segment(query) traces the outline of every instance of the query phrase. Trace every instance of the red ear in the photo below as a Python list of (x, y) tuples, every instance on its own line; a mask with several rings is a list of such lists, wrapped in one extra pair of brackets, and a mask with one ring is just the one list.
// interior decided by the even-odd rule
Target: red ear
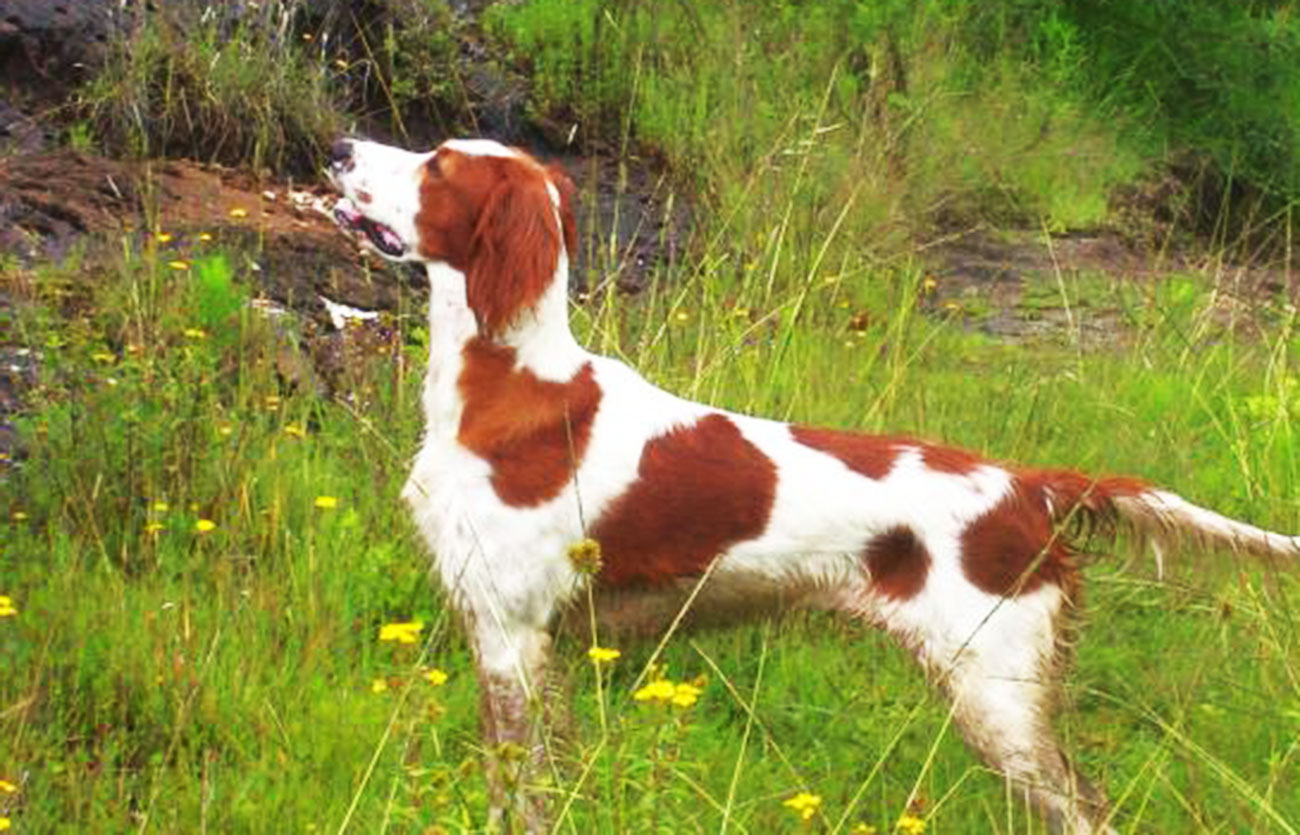
[(466, 275), (467, 301), (477, 320), (480, 332), (488, 337), (498, 335), (513, 322), (517, 315), (537, 302), (554, 277), (560, 251), (561, 231), (557, 226), (556, 213), (544, 180), (539, 176), (507, 177), (491, 192), (481, 213), (472, 239)]

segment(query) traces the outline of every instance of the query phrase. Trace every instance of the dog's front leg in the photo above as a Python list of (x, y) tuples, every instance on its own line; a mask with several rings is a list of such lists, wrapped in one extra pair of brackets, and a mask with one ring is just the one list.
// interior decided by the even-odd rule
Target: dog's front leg
[(494, 831), (544, 833), (548, 828), (545, 798), (535, 783), (544, 772), (546, 757), (542, 724), (542, 687), (551, 638), (546, 629), (515, 624), (504, 625), (489, 616), (471, 624), (481, 694), (490, 799), (490, 822)]

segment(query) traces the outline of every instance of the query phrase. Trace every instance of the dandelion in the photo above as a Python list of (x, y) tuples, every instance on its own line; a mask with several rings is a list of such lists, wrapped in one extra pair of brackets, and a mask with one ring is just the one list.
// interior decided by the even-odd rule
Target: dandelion
[(199, 328), (186, 328), (183, 332), (183, 334), (187, 339), (200, 340), (206, 339), (207, 335), (205, 331)]
[(688, 683), (679, 683), (675, 685), (673, 695), (670, 700), (673, 705), (677, 707), (686, 708), (693, 706), (698, 700), (699, 695), (703, 691), (698, 687)]
[(271, 394), (265, 396), (264, 401), (265, 408), (269, 411), (273, 411), (277, 410), (281, 402), (281, 398), (277, 395)]
[(960, 302), (953, 300), (949, 300), (944, 302), (942, 306), (944, 310), (954, 313), (961, 312), (962, 306)]
[(371, 692), (377, 694), (386, 692), (389, 688), (388, 682), (385, 679), (379, 678), (372, 681), (371, 686)]
[(8, 817), (0, 816), (0, 832), (6, 831), (11, 828), (11, 822)]
[(209, 242), (213, 240), (213, 236), (207, 232), (200, 232), (197, 237), (200, 242)]
[(161, 244), (167, 244), (173, 240), (173, 235), (165, 232), (157, 232), (154, 237), (157, 242)]
[(223, 437), (228, 437), (233, 433), (234, 429), (232, 425), (228, 424), (222, 424), (217, 427), (217, 433)]
[(170, 506), (166, 501), (158, 500), (151, 505), (151, 510), (158, 513), (164, 513), (170, 510)]
[(603, 566), (601, 548), (598, 542), (588, 537), (570, 545), (567, 550), (567, 556), (574, 569), (580, 573), (593, 576), (599, 573)]
[(381, 627), (379, 638), (380, 642), (394, 642), (404, 644), (415, 644), (418, 640), (419, 634), (423, 627), (422, 620), (409, 622), (398, 622), (386, 624)]
[(162, 523), (157, 521), (153, 521), (146, 524), (144, 530), (148, 534), (155, 535), (166, 529), (166, 526)]
[(926, 822), (921, 818), (911, 814), (907, 813), (900, 818), (896, 825), (896, 830), (904, 835), (923, 835), (926, 830)]
[(238, 219), (246, 218), (248, 214), (247, 210), (241, 207), (235, 207), (230, 209), (228, 213), (231, 218)]
[(0, 594), (0, 618), (17, 616), (18, 612), (17, 608), (13, 605), (13, 601), (11, 597)]
[(665, 679), (661, 679), (652, 682), (638, 690), (633, 695), (634, 700), (642, 702), (655, 701), (666, 703), (672, 700), (676, 693), (676, 687), (672, 682)]
[(588, 649), (588, 656), (593, 662), (598, 664), (611, 662), (619, 658), (622, 654), (619, 650), (611, 648), (605, 648), (594, 645)]
[(802, 791), (796, 795), (784, 801), (782, 805), (790, 809), (804, 821), (810, 820), (816, 812), (822, 802), (822, 798), (818, 795)]
[(0, 794), (13, 794), (17, 793), (19, 789), (17, 785), (5, 779), (0, 779)]
[(187, 261), (181, 260), (172, 260), (167, 263), (167, 266), (174, 271), (184, 271), (190, 269), (190, 265)]
[(195, 526), (195, 530), (201, 534), (205, 534), (214, 530), (217, 526), (214, 521), (204, 518), (197, 519)]
[(850, 835), (877, 835), (878, 829), (874, 826), (863, 822), (859, 822), (850, 831)]
[(690, 316), (688, 312), (684, 311), (678, 311), (675, 316), (676, 321), (681, 322), (685, 322), (689, 320)]
[(436, 668), (432, 668), (424, 673), (424, 677), (433, 687), (440, 687), (448, 681), (449, 677), (447, 673), (440, 669)]
[(29, 517), (27, 513), (20, 510), (12, 511), (11, 519), (16, 522), (21, 522), (27, 520)]
[(938, 286), (938, 281), (932, 276), (926, 276), (922, 285), (923, 292), (928, 295), (934, 292)]
[(284, 433), (292, 438), (301, 439), (305, 437), (305, 430), (300, 424), (290, 423), (284, 427)]
[(315, 507), (321, 509), (337, 509), (339, 501), (338, 497), (323, 495), (315, 497), (314, 504)]
[(96, 352), (90, 357), (94, 361), (103, 364), (110, 364), (116, 360), (116, 356), (109, 352)]

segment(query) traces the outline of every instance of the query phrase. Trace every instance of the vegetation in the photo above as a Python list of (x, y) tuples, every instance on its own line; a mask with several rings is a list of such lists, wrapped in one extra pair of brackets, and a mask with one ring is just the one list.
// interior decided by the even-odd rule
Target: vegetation
[[(1193, 50), (1182, 26), (1210, 27), (1208, 3), (1118, 10), (1111, 4), (840, 3), (534, 3), (492, 12), (487, 27), (532, 65), (538, 117), (568, 114), (594, 137), (663, 155), (700, 208), (690, 255), (634, 300), (599, 291), (572, 312), (580, 338), (594, 350), (622, 357), (664, 388), (729, 408), (813, 423), (938, 438), (999, 458), (1145, 476), (1200, 502), (1277, 529), (1300, 530), (1300, 334), (1293, 300), (1263, 292), (1244, 305), (1196, 272), (1149, 279), (1058, 271), (1036, 277), (1018, 298), (1018, 316), (1063, 322), (1026, 342), (989, 337), (987, 302), (937, 284), (914, 255), (916, 242), (950, 230), (1024, 222), (1040, 232), (1087, 228), (1112, 218), (1114, 187), (1141, 178), (1178, 146), (1275, 200), (1283, 233), (1294, 194), (1294, 109), (1269, 119), (1241, 56), (1211, 72), (1219, 44)], [(420, 431), (418, 392), (426, 333), (419, 298), (404, 299), (387, 321), (400, 335), (392, 351), (357, 353), (334, 399), (277, 373), (294, 340), (246, 304), (258, 287), (247, 240), (175, 230), (160, 216), (108, 261), (0, 268), (14, 345), (40, 353), (42, 370), (18, 423), (28, 457), (0, 472), (0, 811), (16, 831), (473, 831), (485, 826), (486, 802), (472, 665), (397, 496)], [(670, 641), (650, 692), (637, 683), (654, 647), (570, 632), (559, 638), (561, 730), (548, 744), (559, 831), (1040, 832), (1043, 825), (969, 755), (910, 659), (880, 634), (836, 619), (802, 616)], [(1058, 726), (1086, 772), (1109, 792), (1121, 830), (1293, 832), (1300, 828), (1300, 624), (1300, 574), (1226, 554), (1169, 558), (1161, 579), (1143, 554), (1125, 549), (1089, 565), (1082, 640)], [(185, 36), (147, 28), (86, 95), (99, 145), (287, 166), (360, 108), (315, 42), (196, 28)], [(1294, 94), (1299, 64), (1281, 60), (1295, 32), (1288, 3), (1225, 5), (1225, 39), (1261, 40), (1269, 95)], [(1197, 104), (1135, 40), (1145, 19), (1181, 59), (1170, 72), (1211, 96)], [(1084, 325), (1097, 310), (1114, 317), (1103, 342), (1084, 340)], [(229, 55), (254, 81), (224, 87), (216, 82)], [(619, 247), (588, 238), (617, 268)], [(319, 101), (319, 123), (294, 118)]]

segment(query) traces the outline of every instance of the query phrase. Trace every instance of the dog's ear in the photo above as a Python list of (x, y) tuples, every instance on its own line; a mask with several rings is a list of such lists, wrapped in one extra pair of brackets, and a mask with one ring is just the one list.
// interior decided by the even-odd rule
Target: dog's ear
[(535, 305), (555, 276), (562, 239), (554, 205), (543, 178), (539, 176), (511, 176), (502, 180), (489, 195), (475, 227), (470, 247), (466, 277), (467, 301), (476, 318), (480, 333), (488, 337), (498, 336), (513, 323), (519, 314)]

